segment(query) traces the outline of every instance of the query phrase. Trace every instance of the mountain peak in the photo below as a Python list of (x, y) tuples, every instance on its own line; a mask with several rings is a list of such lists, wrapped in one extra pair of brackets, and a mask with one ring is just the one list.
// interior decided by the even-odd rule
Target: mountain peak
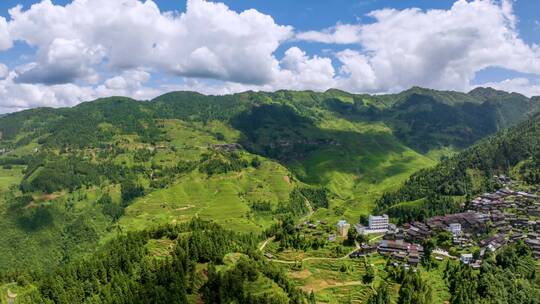
[(527, 98), (527, 97), (521, 94), (514, 92), (509, 92), (501, 90), (498, 90), (491, 87), (477, 87), (467, 93), (468, 95), (484, 100), (484, 101), (488, 99), (494, 99), (506, 97), (513, 96), (521, 98)]

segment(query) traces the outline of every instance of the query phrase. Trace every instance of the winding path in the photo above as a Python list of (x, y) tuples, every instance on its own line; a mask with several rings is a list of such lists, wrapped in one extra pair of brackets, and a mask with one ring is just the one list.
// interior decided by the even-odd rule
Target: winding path
[(267, 244), (275, 238), (273, 235), (272, 237), (270, 237), (264, 241), (262, 245), (259, 247), (259, 251), (263, 251)]

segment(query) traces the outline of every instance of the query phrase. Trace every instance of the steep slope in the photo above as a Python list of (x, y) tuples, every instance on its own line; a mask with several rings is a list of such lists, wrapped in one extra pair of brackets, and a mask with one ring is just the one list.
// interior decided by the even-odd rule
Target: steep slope
[(492, 106), (497, 109), (496, 114), (496, 118), (499, 128), (507, 128), (516, 124), (523, 120), (523, 113), (527, 113), (529, 115), (534, 114), (538, 109), (538, 101), (532, 98), (530, 99), (523, 95), (514, 92), (510, 93), (490, 88), (483, 88), (479, 87), (472, 90), (468, 94)]
[(203, 301), (209, 303), (306, 303), (307, 294), (292, 284), (284, 272), (270, 262), (265, 261), (255, 247), (257, 240), (253, 235), (236, 234), (212, 223), (196, 220), (174, 226), (164, 226), (120, 236), (106, 243), (101, 249), (85, 258), (58, 268), (52, 273), (41, 275), (34, 275), (32, 286), (27, 286), (27, 290), (16, 298), (16, 303), (145, 303), (198, 303)]
[[(412, 175), (398, 191), (385, 193), (378, 202), (377, 209), (381, 212), (390, 210), (394, 206), (407, 202), (414, 201), (424, 204), (420, 209), (431, 209), (436, 213), (449, 206), (445, 204), (441, 204), (440, 196), (452, 196), (456, 197), (472, 195), (484, 191), (493, 189), (495, 182), (492, 177), (495, 174), (516, 175), (520, 178), (535, 184), (540, 181), (539, 167), (540, 163), (540, 115), (536, 114), (535, 116), (510, 129), (502, 131), (493, 136), (489, 137), (460, 153), (452, 157), (445, 159), (436, 166), (432, 168), (422, 170)], [(395, 211), (398, 218), (404, 210)]]
[(371, 96), (367, 95), (355, 95), (352, 102), (344, 102), (338, 99), (327, 99), (327, 105), (329, 109), (349, 119), (358, 120), (382, 121), (392, 128), (395, 135), (407, 145), (423, 153), (446, 146), (453, 146), (461, 149), (467, 147), (478, 140), (497, 131), (519, 123), (538, 111), (540, 103), (535, 99), (530, 99), (520, 94), (498, 91), (488, 88), (478, 88), (468, 93), (464, 93), (449, 91), (439, 91), (415, 87), (397, 94)]

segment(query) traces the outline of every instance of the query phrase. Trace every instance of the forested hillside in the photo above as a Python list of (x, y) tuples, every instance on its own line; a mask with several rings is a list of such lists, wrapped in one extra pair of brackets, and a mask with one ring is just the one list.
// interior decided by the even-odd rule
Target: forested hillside
[[(469, 198), (473, 195), (490, 190), (494, 190), (497, 186), (492, 176), (503, 174), (526, 182), (532, 185), (538, 184), (540, 180), (540, 115), (536, 115), (531, 118), (510, 129), (502, 131), (481, 141), (460, 153), (448, 158), (444, 158), (440, 163), (431, 168), (421, 170), (411, 176), (399, 190), (385, 193), (378, 202), (377, 209), (382, 212), (387, 211), (394, 216), (408, 219), (421, 217), (443, 212), (453, 204), (449, 197), (458, 197)], [(419, 201), (420, 204), (412, 205), (402, 204), (410, 201)]]
[[(2, 280), (15, 280), (18, 286), (25, 287), (15, 299), (19, 304), (40, 303), (234, 303), (311, 304), (318, 303), (314, 293), (304, 291), (293, 283), (285, 268), (266, 259), (256, 247), (259, 238), (251, 234), (240, 234), (225, 230), (213, 223), (195, 219), (181, 224), (160, 226), (145, 230), (119, 235), (105, 244), (94, 253), (44, 274), (27, 271), (20, 273), (17, 277), (3, 276)], [(374, 288), (374, 270), (366, 271), (361, 279), (364, 284), (372, 284), (362, 299), (362, 303), (375, 304), (403, 303), (412, 304), (441, 303), (440, 292), (441, 285), (446, 286), (449, 302), (453, 304), (486, 303), (530, 304), (539, 303), (539, 288), (535, 262), (528, 247), (521, 242), (503, 248), (497, 254), (487, 253), (480, 271), (448, 259), (438, 265), (433, 262), (425, 264), (422, 268), (407, 269), (387, 263), (383, 271), (377, 270), (379, 276), (385, 276)]]
[(129, 233), (107, 243), (94, 254), (74, 263), (70, 263), (59, 269), (45, 275), (26, 276), (25, 279), (33, 282), (36, 286), (17, 299), (18, 303), (183, 303), (203, 300), (207, 303), (304, 303), (309, 296), (291, 284), (282, 270), (264, 261), (255, 247), (257, 239), (252, 235), (242, 235), (227, 231), (212, 223), (195, 220), (181, 225), (157, 227), (144, 231)]

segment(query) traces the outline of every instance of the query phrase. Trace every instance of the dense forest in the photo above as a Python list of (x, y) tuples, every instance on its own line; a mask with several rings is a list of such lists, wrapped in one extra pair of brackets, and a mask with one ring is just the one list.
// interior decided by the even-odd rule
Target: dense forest
[(473, 270), (470, 266), (462, 265), (449, 265), (445, 271), (445, 276), (449, 282), (450, 290), (452, 294), (450, 304), (495, 303), (521, 304), (525, 303), (529, 304), (540, 303), (540, 293), (538, 275), (535, 269), (535, 262), (531, 255), (530, 249), (522, 243), (518, 243), (514, 245), (506, 247), (495, 255), (491, 255), (484, 258), (480, 271)]
[[(19, 274), (16, 280), (36, 284), (33, 291), (18, 299), (19, 303), (188, 303), (188, 298), (197, 297), (200, 292), (205, 303), (305, 303), (308, 296), (291, 284), (282, 270), (265, 262), (255, 246), (258, 239), (252, 235), (243, 235), (224, 230), (215, 224), (198, 220), (194, 220), (184, 224), (173, 226), (158, 227), (139, 232), (132, 232), (120, 236), (109, 242), (92, 255), (83, 259), (75, 261), (51, 273), (43, 274), (31, 273)], [(168, 242), (170, 251), (167, 256), (158, 258), (149, 253), (148, 243), (153, 240)], [(253, 287), (253, 281), (269, 281), (272, 287), (265, 291)], [(238, 259), (225, 265), (224, 260), (227, 253), (235, 253)]]

